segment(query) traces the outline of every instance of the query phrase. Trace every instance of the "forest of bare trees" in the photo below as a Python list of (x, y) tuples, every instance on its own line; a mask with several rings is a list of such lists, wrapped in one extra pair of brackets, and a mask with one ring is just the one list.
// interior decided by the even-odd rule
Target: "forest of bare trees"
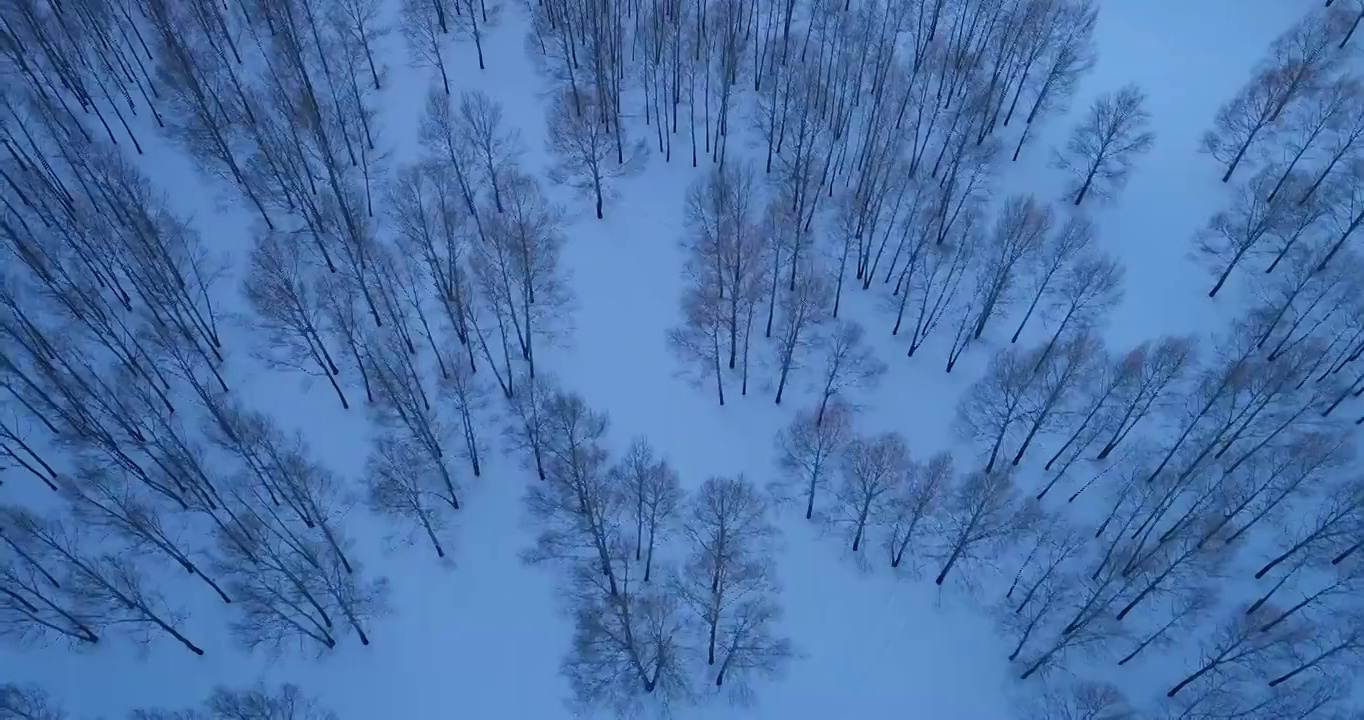
[[(561, 666), (574, 710), (632, 717), (722, 699), (746, 706), (801, 653), (786, 624), (777, 561), (787, 517), (799, 513), (864, 568), (934, 583), (940, 602), (983, 605), (1036, 718), (1344, 718), (1364, 656), (1364, 487), (1356, 452), (1364, 391), (1364, 266), (1356, 235), (1364, 221), (1364, 89), (1350, 47), (1364, 4), (1326, 0), (1276, 38), (1200, 139), (1228, 192), (1187, 244), (1227, 322), (1214, 333), (1133, 340), (1112, 325), (1131, 288), (1123, 257), (1093, 216), (1165, 149), (1145, 88), (1119, 83), (1077, 94), (1097, 59), (1098, 0), (1015, 0), (592, 2), (398, 1), (0, 0), (0, 29), (0, 399), (0, 638), (21, 647), (136, 645), (199, 656), (241, 649), (316, 656), (383, 642), (396, 595), (374, 544), (418, 546), (432, 572), (457, 572), (465, 521), (504, 454), (521, 467), (530, 536), (519, 557), (552, 573), (572, 635)], [(681, 373), (724, 407), (753, 392), (784, 408), (775, 442), (753, 442), (777, 462), (713, 476), (665, 453), (680, 441), (612, 428), (606, 413), (551, 372), (574, 337), (573, 243), (615, 241), (577, 227), (633, 226), (639, 176), (686, 172), (679, 226), (627, 234), (634, 244), (680, 249), (675, 319), (666, 327), (614, 329), (661, 334)], [(335, 718), (289, 684), (214, 691), (199, 709), (134, 711), (133, 718)], [(907, 418), (940, 395), (908, 397), (893, 380), (932, 353), (959, 386), (949, 448), (928, 448)], [(472, 80), (511, 49), (531, 57), (537, 124)], [(63, 703), (34, 685), (0, 684), (0, 717), (61, 720)], [(302, 429), (259, 378), (326, 395), (328, 413)], [(1025, 154), (1066, 176), (1058, 195), (1004, 177)], [(341, 417), (364, 427), (355, 467), (335, 467), (329, 427)], [(1138, 666), (1169, 683), (1162, 698), (1126, 697), (1123, 671)], [(1063, 679), (1083, 667), (1106, 667), (1114, 684)], [(894, 407), (892, 428), (866, 421), (861, 407)]]

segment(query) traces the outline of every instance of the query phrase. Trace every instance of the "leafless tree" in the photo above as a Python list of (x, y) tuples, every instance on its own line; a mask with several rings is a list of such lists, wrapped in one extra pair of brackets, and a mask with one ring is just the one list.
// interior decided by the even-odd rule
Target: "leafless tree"
[(1244, 88), (1218, 111), (1214, 129), (1206, 132), (1201, 148), (1228, 166), (1221, 180), (1227, 182), (1253, 145), (1266, 139), (1281, 123), (1283, 111), (1291, 104), (1315, 91), (1328, 77), (1340, 58), (1332, 52), (1330, 27), (1337, 21), (1331, 12), (1312, 12), (1272, 43), (1269, 54)]
[(482, 44), (484, 33), (488, 26), (495, 25), (501, 13), (501, 5), (495, 0), (451, 0), (455, 13), (450, 18), (450, 23), (454, 31), (473, 40), (475, 44), (480, 71), (485, 69)]
[(817, 265), (807, 264), (806, 268), (799, 273), (794, 288), (782, 295), (781, 302), (781, 312), (775, 349), (779, 371), (776, 404), (781, 403), (790, 372), (800, 367), (802, 352), (812, 343), (815, 330), (826, 318), (828, 304), (829, 284), (828, 279)]
[(258, 317), (261, 334), (253, 349), (255, 354), (267, 367), (297, 371), (326, 377), (338, 396), (344, 409), (350, 405), (336, 378), (341, 371), (327, 348), (320, 331), (323, 326), (323, 297), (318, 286), (337, 281), (318, 272), (302, 244), (276, 233), (260, 236), (251, 253), (242, 292)]
[(1058, 351), (1041, 360), (1034, 370), (1038, 377), (1029, 389), (1030, 397), (1019, 420), (1029, 428), (1011, 463), (1017, 466), (1039, 432), (1048, 432), (1058, 426), (1083, 399), (1080, 393), (1093, 382), (1103, 360), (1103, 347), (1097, 339), (1087, 334), (1081, 334), (1063, 343)]
[(516, 164), (521, 152), (521, 143), (518, 130), (504, 126), (502, 106), (485, 93), (477, 90), (470, 91), (466, 90), (461, 95), (459, 110), (459, 125), (461, 139), (472, 149), (477, 158), (477, 163), (484, 174), (484, 186), (493, 196), (495, 207), (499, 213), (504, 211), (500, 191), (500, 177), (505, 169)]
[(1021, 271), (1042, 249), (1053, 222), (1052, 212), (1029, 195), (1015, 195), (1007, 199), (997, 220), (987, 256), (978, 271), (978, 281), (981, 295), (979, 299), (978, 314), (973, 320), (972, 338), (979, 339), (983, 333), (987, 322), (999, 308), (1006, 307), (1013, 299), (1013, 292)]
[(626, 510), (634, 524), (634, 561), (645, 563), (644, 583), (650, 581), (656, 544), (668, 535), (682, 501), (682, 493), (676, 473), (665, 460), (656, 460), (651, 445), (641, 436), (633, 441), (622, 459), (609, 470), (609, 479), (623, 493)]
[(941, 585), (953, 568), (960, 564), (991, 563), (1006, 544), (1031, 528), (1036, 520), (1031, 507), (1022, 503), (1015, 485), (1012, 472), (1005, 470), (996, 472), (978, 471), (967, 474), (945, 505), (942, 515), (944, 545), (935, 553), (944, 559), (944, 565), (935, 579), (935, 584)]
[(1035, 352), (1028, 353), (1007, 349), (996, 354), (983, 377), (970, 387), (959, 403), (956, 422), (958, 434), (964, 439), (988, 443), (990, 448), (984, 472), (993, 472), (1000, 450), (1007, 440), (1022, 424), (1028, 404), (1035, 395), (1033, 388), (1037, 380)]
[(384, 21), (381, 4), (375, 0), (344, 0), (333, 7), (328, 19), (336, 30), (348, 52), (358, 56), (350, 59), (351, 63), (357, 64), (362, 60), (370, 75), (375, 90), (380, 89), (387, 70), (381, 59), (375, 60), (383, 41), (393, 30)]
[[(610, 126), (602, 115), (610, 110), (601, 106), (596, 97), (575, 93), (570, 90), (557, 100), (551, 109), (548, 124), (548, 146), (556, 161), (550, 166), (549, 175), (554, 182), (567, 184), (595, 202), (596, 218), (602, 219), (604, 200), (613, 196), (611, 181), (636, 171), (646, 151), (642, 146), (631, 145), (622, 135), (626, 132), (622, 126)], [(619, 151), (618, 145), (631, 148), (627, 156)]]
[(1121, 692), (1113, 685), (1084, 681), (1078, 681), (1060, 688), (1049, 689), (1034, 700), (1027, 717), (1039, 720), (1136, 720), (1136, 715)]
[(975, 249), (980, 238), (973, 220), (954, 241), (942, 245), (921, 243), (921, 255), (910, 259), (904, 277), (906, 287), (902, 289), (897, 307), (897, 325), (891, 333), (896, 335), (904, 307), (912, 300), (915, 312), (908, 356), (912, 357), (953, 306), (957, 298), (959, 288), (964, 279), (972, 276), (975, 270)]
[(1361, 90), (1357, 79), (1346, 76), (1333, 79), (1317, 92), (1305, 97), (1302, 103), (1290, 109), (1285, 121), (1284, 140), (1280, 149), (1283, 159), (1282, 171), (1276, 166), (1279, 177), (1270, 193), (1271, 201), (1293, 177), (1301, 187), (1291, 188), (1290, 196), (1301, 197), (1306, 194), (1306, 178), (1295, 170), (1303, 159), (1314, 157), (1312, 150), (1342, 131), (1350, 132), (1343, 126), (1350, 122), (1349, 116), (1358, 104)]
[(1328, 217), (1331, 232), (1335, 239), (1330, 242), (1328, 251), (1321, 255), (1317, 267), (1318, 271), (1323, 270), (1339, 254), (1355, 231), (1364, 223), (1364, 159), (1356, 159), (1351, 161), (1343, 177), (1339, 180), (1331, 199)]
[(183, 614), (167, 607), (161, 594), (152, 588), (145, 574), (132, 557), (125, 554), (108, 553), (93, 557), (82, 545), (81, 527), (68, 521), (39, 517), (17, 506), (0, 507), (0, 523), (6, 538), (55, 573), (61, 573), (60, 590), (70, 604), (74, 616), (90, 629), (120, 628), (139, 643), (149, 643), (159, 632), (169, 636), (197, 655), (202, 655), (204, 651), (180, 633)]
[(1106, 459), (1154, 409), (1160, 409), (1160, 403), (1168, 398), (1168, 393), (1177, 390), (1197, 361), (1194, 338), (1174, 336), (1164, 338), (1154, 347), (1144, 344), (1138, 348), (1140, 355), (1130, 358), (1130, 362), (1139, 366), (1139, 376), (1135, 382), (1123, 385), (1124, 391), (1115, 399), (1119, 404), (1115, 406), (1117, 414), (1112, 426), (1111, 435), (1097, 455), (1097, 459)]
[(431, 3), (423, 0), (404, 0), (401, 10), (400, 29), (407, 43), (410, 56), (414, 65), (428, 67), (434, 67), (439, 70), (445, 95), (450, 95), (450, 85), (442, 49), (444, 36), (447, 31), (441, 10), (442, 3), (438, 1), (434, 3), (436, 12), (432, 12)]
[(852, 552), (858, 552), (869, 526), (878, 524), (905, 478), (910, 462), (909, 453), (903, 438), (895, 433), (884, 433), (872, 438), (853, 437), (843, 448), (841, 455), (841, 481), (835, 494), (837, 501), (834, 510), (829, 513), (829, 520), (833, 525), (852, 530)]
[(60, 565), (45, 562), (18, 542), (14, 531), (0, 527), (0, 585), (0, 635), (21, 643), (54, 639), (74, 643), (98, 643), (100, 636), (86, 618), (80, 616), (71, 599), (64, 594), (61, 581), (54, 575)]
[(1302, 641), (1310, 631), (1306, 625), (1294, 622), (1282, 623), (1268, 632), (1260, 630), (1265, 620), (1273, 616), (1275, 609), (1264, 607), (1254, 613), (1233, 612), (1205, 642), (1198, 665), (1193, 672), (1167, 690), (1167, 697), (1173, 697), (1197, 684), (1203, 686), (1195, 690), (1223, 685), (1229, 679), (1257, 678), (1264, 674), (1275, 653)]
[[(910, 459), (904, 478), (894, 485), (892, 496), (887, 501), (879, 522), (889, 531), (886, 540), (892, 569), (900, 567), (906, 552), (924, 537), (937, 535), (940, 513), (952, 490), (955, 474), (953, 459), (949, 452), (942, 452), (932, 456), (926, 464)], [(919, 546), (917, 554), (924, 549)]]
[(742, 394), (746, 394), (749, 362), (749, 349), (755, 315), (767, 281), (763, 262), (768, 239), (754, 219), (752, 210), (753, 176), (749, 165), (732, 163), (717, 167), (705, 178), (694, 183), (688, 192), (686, 207), (687, 236), (683, 244), (688, 251), (686, 274), (690, 282), (682, 300), (687, 326), (671, 333), (674, 345), (684, 357), (713, 366), (723, 405), (722, 363), (727, 354), (729, 368), (733, 370), (742, 355), (743, 369)]
[(20, 685), (8, 683), (0, 685), (0, 718), (7, 720), (65, 720), (66, 714), (46, 692), (36, 685)]
[(1149, 130), (1150, 116), (1145, 107), (1145, 93), (1134, 84), (1128, 84), (1110, 94), (1106, 93), (1096, 99), (1082, 122), (1073, 128), (1064, 150), (1054, 152), (1053, 164), (1071, 175), (1068, 192), (1074, 196), (1073, 202), (1077, 207), (1090, 192), (1105, 200), (1121, 190), (1138, 157), (1148, 152), (1154, 143), (1155, 133)]
[(196, 709), (179, 711), (149, 710), (139, 709), (133, 713), (132, 720), (230, 720), (238, 718), (251, 718), (255, 720), (338, 720), (334, 713), (325, 709), (313, 698), (304, 693), (298, 686), (288, 683), (277, 686), (258, 685), (248, 689), (216, 687), (204, 703), (202, 712)]
[(823, 422), (818, 420), (817, 412), (812, 409), (799, 412), (791, 424), (778, 435), (776, 443), (780, 454), (779, 464), (784, 472), (783, 478), (775, 487), (775, 494), (782, 499), (797, 497), (801, 490), (807, 499), (805, 516), (808, 520), (813, 516), (816, 493), (829, 485), (833, 459), (851, 438), (851, 408), (836, 399), (826, 410)]
[(1195, 241), (1197, 251), (1215, 267), (1220, 268), (1218, 279), (1208, 296), (1215, 297), (1233, 271), (1246, 255), (1261, 246), (1261, 242), (1280, 233), (1286, 223), (1290, 221), (1289, 201), (1281, 196), (1271, 200), (1267, 199), (1273, 178), (1271, 172), (1263, 171), (1242, 187), (1232, 208), (1214, 215), (1207, 228), (1198, 234)]
[(523, 384), (522, 390), (509, 401), (509, 412), (503, 434), (511, 450), (521, 456), (523, 466), (535, 470), (540, 481), (546, 479), (545, 467), (548, 419), (548, 404), (557, 391), (555, 380), (543, 374)]
[(601, 445), (608, 423), (606, 416), (591, 410), (578, 395), (558, 393), (548, 403), (547, 481), (528, 487), (524, 500), (530, 513), (544, 524), (534, 547), (523, 555), (528, 562), (572, 561), (594, 569), (606, 583), (613, 597), (622, 591), (617, 577), (628, 572), (628, 552), (622, 532), (626, 517), (625, 498), (608, 475), (607, 453)]
[(1324, 163), (1319, 171), (1315, 172), (1315, 178), (1296, 200), (1300, 205), (1310, 201), (1322, 187), (1335, 177), (1335, 172), (1343, 160), (1348, 164), (1350, 160), (1358, 155), (1361, 141), (1364, 140), (1364, 98), (1357, 92), (1359, 88), (1347, 78), (1339, 81), (1340, 85), (1339, 89), (1347, 92), (1346, 107), (1338, 113), (1332, 116), (1333, 124), (1325, 152)]
[(1285, 534), (1287, 547), (1275, 555), (1254, 574), (1257, 579), (1262, 578), (1283, 563), (1305, 555), (1317, 557), (1343, 558), (1341, 553), (1357, 547), (1359, 527), (1364, 521), (1364, 487), (1348, 481), (1336, 481), (1321, 490), (1320, 500), (1294, 521)]
[(189, 574), (199, 577), (224, 601), (230, 603), (230, 599), (219, 586), (211, 574), (205, 572), (192, 557), (201, 551), (182, 541), (175, 525), (167, 522), (168, 510), (157, 505), (156, 498), (134, 486), (134, 482), (90, 463), (82, 465), (62, 481), (63, 493), (71, 503), (74, 518), (90, 529), (99, 529), (128, 544), (131, 549), (148, 554), (162, 554)]
[(412, 527), (406, 534), (410, 540), (411, 533), (420, 529), (430, 541), (439, 557), (445, 557), (445, 549), (440, 540), (447, 523), (441, 504), (448, 504), (438, 480), (439, 474), (430, 465), (429, 457), (412, 446), (411, 442), (394, 433), (385, 433), (379, 437), (367, 462), (368, 503), (371, 509)]
[(674, 353), (683, 361), (697, 366), (696, 382), (703, 382), (706, 375), (713, 372), (720, 405), (724, 405), (723, 347), (721, 338), (725, 333), (725, 316), (723, 302), (713, 286), (700, 286), (693, 284), (684, 291), (682, 301), (683, 325), (668, 330), (668, 343)]
[(821, 402), (815, 423), (820, 424), (831, 397), (840, 396), (845, 389), (856, 388), (860, 390), (874, 391), (886, 367), (863, 343), (863, 331), (861, 325), (846, 320), (839, 322), (822, 342), (825, 358), (821, 382)]
[(1031, 274), (1032, 298), (1024, 315), (1010, 342), (1016, 343), (1024, 328), (1041, 304), (1045, 313), (1058, 291), (1056, 280), (1064, 276), (1064, 272), (1092, 243), (1094, 235), (1093, 223), (1088, 217), (1077, 212), (1071, 216), (1061, 230), (1048, 238), (1037, 257), (1037, 267)]
[(756, 486), (740, 477), (707, 479), (695, 499), (683, 527), (691, 549), (678, 585), (683, 602), (695, 612), (705, 632), (707, 665), (720, 665), (715, 672), (715, 686), (722, 687), (727, 678), (732, 678), (741, 695), (746, 694), (751, 674), (777, 674), (790, 656), (789, 642), (772, 634), (780, 613), (771, 555), (777, 531), (768, 518), (767, 506)]
[(404, 433), (409, 441), (407, 448), (422, 451), (429, 460), (427, 467), (437, 472), (444, 490), (443, 500), (456, 510), (460, 507), (454, 472), (449, 466), (445, 446), (448, 430), (445, 420), (441, 415), (439, 397), (434, 404), (427, 392), (412, 355), (403, 344), (397, 332), (373, 332), (365, 342), (365, 362), (375, 390), (374, 413), (381, 425)]
[(463, 203), (459, 199), (459, 188), (446, 163), (426, 161), (402, 169), (394, 177), (387, 193), (389, 215), (397, 231), (397, 247), (409, 261), (416, 261), (422, 269), (421, 274), (438, 301), (446, 326), (465, 348), (470, 368), (475, 368), (475, 344), (470, 337), (469, 320), (472, 288), (467, 267), (470, 218)]
[(1102, 317), (1122, 300), (1124, 292), (1124, 268), (1115, 257), (1095, 252), (1079, 257), (1058, 279), (1056, 296), (1047, 314), (1058, 319), (1056, 328), (1038, 357), (1039, 367), (1050, 358), (1052, 351), (1066, 338), (1092, 330)]
[[(636, 717), (645, 712), (646, 704), (659, 706), (664, 713), (675, 703), (688, 701), (693, 693), (685, 667), (691, 656), (686, 640), (687, 619), (681, 598), (669, 582), (640, 588), (635, 585), (629, 563), (622, 566), (618, 581), (614, 575), (608, 581), (594, 562), (580, 566), (575, 574), (575, 629), (570, 650), (561, 667), (574, 693), (573, 703), (581, 710), (602, 706), (622, 717)], [(627, 551), (618, 546), (610, 553), (622, 556)]]

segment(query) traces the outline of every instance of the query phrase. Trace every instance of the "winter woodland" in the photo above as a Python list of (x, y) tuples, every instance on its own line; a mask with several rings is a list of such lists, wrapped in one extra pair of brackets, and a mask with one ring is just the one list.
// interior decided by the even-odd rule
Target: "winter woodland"
[(137, 719), (926, 717), (980, 720), (1337, 720), (1364, 712), (1364, 462), (1364, 67), (1356, 35), (1364, 1), (900, 0), (0, 0), (0, 720)]

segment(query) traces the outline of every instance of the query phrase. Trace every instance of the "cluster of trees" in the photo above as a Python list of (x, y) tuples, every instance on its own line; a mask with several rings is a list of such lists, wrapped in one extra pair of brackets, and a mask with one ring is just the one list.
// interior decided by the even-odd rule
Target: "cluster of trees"
[[(1350, 707), (1350, 679), (1364, 662), (1357, 594), (1364, 586), (1364, 480), (1357, 474), (1354, 425), (1332, 412), (1351, 387), (1321, 374), (1324, 337), (1270, 357), (1260, 342), (1269, 320), (1253, 312), (1221, 336), (1201, 358), (1194, 338), (1168, 337), (1114, 355), (1089, 332), (1025, 351), (1005, 348), (959, 402), (958, 427), (967, 458), (944, 453), (917, 462), (898, 433), (859, 436), (849, 407), (836, 401), (820, 416), (813, 407), (801, 413), (777, 438), (782, 476), (774, 494), (802, 501), (807, 513), (850, 540), (853, 552), (879, 540), (889, 566), (915, 573), (930, 561), (940, 585), (954, 572), (999, 600), (988, 602), (1002, 632), (1013, 638), (1009, 656), (1021, 678), (1098, 663), (1173, 662), (1167, 654), (1197, 647), (1186, 674), (1172, 679), (1166, 711), (1173, 717), (1301, 717)], [(1035, 699), (1055, 714), (1082, 707), (1128, 708), (1113, 688), (1078, 687)], [(1041, 501), (1059, 484), (1070, 484), (1068, 502), (1048, 509)], [(1044, 448), (1033, 463), (1042, 473), (1018, 472), (1031, 447)], [(1062, 512), (1084, 494), (1092, 511), (1073, 515)]]
[[(808, 347), (843, 333), (819, 329), (838, 317), (846, 288), (894, 287), (886, 303), (895, 313), (893, 335), (907, 329), (911, 357), (940, 325), (957, 326), (946, 369), (1014, 302), (1028, 306), (1018, 330), (1032, 318), (1061, 318), (1059, 331), (1081, 326), (1120, 297), (1121, 268), (1091, 247), (1092, 227), (1078, 213), (1058, 222), (1049, 202), (1023, 195), (1007, 199), (992, 230), (984, 218), (1001, 154), (998, 136), (1019, 113), (1022, 120), (1015, 160), (1033, 124), (1065, 106), (1079, 77), (1093, 64), (1094, 3), (1070, 0), (966, 1), (925, 0), (915, 3), (813, 4), (734, 4), (646, 7), (628, 24), (632, 9), (579, 11), (552, 3), (538, 6), (533, 44), (544, 53), (545, 70), (565, 84), (567, 96), (595, 98), (583, 114), (597, 113), (602, 146), (580, 168), (627, 166), (619, 108), (625, 58), (611, 38), (623, 37), (645, 55), (637, 67), (645, 105), (643, 114), (667, 159), (685, 98), (695, 166), (698, 145), (711, 155), (714, 167), (691, 187), (686, 203), (689, 286), (682, 300), (683, 324), (669, 335), (672, 345), (704, 383), (712, 376), (722, 405), (727, 375), (735, 375), (745, 395), (753, 355), (776, 367), (777, 403)], [(1088, 197), (1112, 197), (1154, 139), (1142, 91), (1130, 84), (1098, 97), (1051, 160), (1071, 177), (1065, 198), (1077, 206)], [(750, 124), (766, 144), (765, 167), (725, 157), (730, 118), (750, 80), (755, 102)], [(599, 192), (605, 177), (591, 169), (583, 184)], [(762, 352), (751, 352), (757, 327), (769, 342)]]
[[(4, 98), (3, 275), (0, 279), (0, 379), (4, 392), (0, 463), (56, 491), (59, 501), (0, 507), (0, 633), (21, 639), (94, 643), (114, 634), (143, 641), (167, 635), (195, 653), (176, 579), (156, 570), (168, 561), (230, 607), (233, 632), (244, 645), (327, 650), (349, 633), (367, 645), (369, 622), (386, 612), (387, 583), (357, 562), (344, 520), (356, 493), (315, 458), (305, 441), (232, 393), (222, 300), (228, 264), (118, 147), (125, 140), (142, 152), (130, 115), (146, 108), (164, 133), (220, 190), (254, 215), (253, 241), (241, 272), (249, 355), (271, 368), (325, 379), (344, 410), (361, 389), (378, 433), (364, 473), (366, 505), (391, 519), (400, 536), (425, 537), (444, 555), (442, 527), (461, 501), (461, 460), (477, 477), (492, 433), (481, 422), (490, 395), (519, 398), (536, 376), (536, 357), (555, 337), (569, 299), (558, 263), (563, 214), (517, 162), (522, 147), (498, 105), (483, 93), (431, 91), (420, 127), (421, 154), (407, 165), (390, 166), (375, 101), (388, 76), (379, 43), (389, 32), (377, 2), (217, 4), (148, 2), (127, 6), (90, 0), (71, 5), (19, 2), (5, 12), (4, 63), (17, 82)], [(477, 42), (473, 6), (449, 14), (456, 31), (467, 22)], [(445, 7), (427, 2), (421, 11), (436, 14), (445, 33)], [(496, 14), (479, 6), (480, 22)]]
[[(295, 685), (286, 684), (275, 687), (260, 686), (249, 689), (216, 688), (200, 707), (174, 711), (158, 709), (137, 709), (130, 714), (132, 720), (268, 720), (337, 720), (335, 714), (319, 706), (317, 702), (303, 693)], [(22, 720), (66, 720), (69, 716), (39, 687), (7, 684), (0, 686), (0, 717)]]
[[(1195, 240), (1195, 248), (1216, 278), (1209, 295), (1216, 296), (1234, 274), (1242, 276), (1252, 295), (1307, 295), (1286, 300), (1289, 315), (1335, 312), (1309, 297), (1358, 274), (1358, 258), (1348, 244), (1364, 217), (1360, 189), (1364, 184), (1364, 88), (1345, 47), (1361, 19), (1357, 9), (1328, 4), (1309, 13), (1274, 42), (1247, 84), (1221, 108), (1203, 142), (1203, 149), (1225, 164), (1224, 183), (1243, 167), (1251, 174), (1235, 188), (1231, 206), (1215, 215)], [(1346, 305), (1356, 301), (1359, 293), (1350, 293)], [(1357, 303), (1346, 311), (1358, 315)]]
[(605, 707), (625, 716), (638, 716), (644, 707), (667, 708), (699, 700), (698, 676), (734, 701), (748, 701), (754, 680), (781, 672), (791, 653), (788, 641), (775, 633), (781, 613), (772, 557), (777, 537), (763, 493), (744, 477), (709, 477), (690, 498), (682, 491), (677, 473), (643, 438), (636, 438), (614, 464), (604, 446), (609, 422), (575, 394), (559, 391), (541, 377), (508, 431), (527, 465), (543, 468), (543, 479), (528, 488), (524, 504), (540, 525), (534, 546), (523, 554), (528, 562), (553, 564), (562, 572), (575, 628), (572, 646), (562, 666), (579, 708)]
[[(804, 501), (807, 519), (817, 518), (826, 527), (849, 538), (852, 552), (859, 553), (868, 542), (879, 543), (890, 566), (916, 572), (928, 561), (938, 565), (935, 583), (942, 586), (953, 570), (991, 562), (1005, 550), (1007, 544), (1036, 525), (1040, 519), (1036, 507), (1022, 503), (1011, 469), (979, 469), (959, 475), (951, 452), (942, 452), (922, 461), (914, 459), (903, 436), (892, 431), (873, 436), (860, 436), (852, 427), (852, 410), (838, 400), (827, 408), (822, 418), (814, 408), (803, 411), (776, 438), (782, 475), (770, 490), (776, 498)], [(832, 498), (815, 500), (828, 494), (829, 486), (834, 485)]]

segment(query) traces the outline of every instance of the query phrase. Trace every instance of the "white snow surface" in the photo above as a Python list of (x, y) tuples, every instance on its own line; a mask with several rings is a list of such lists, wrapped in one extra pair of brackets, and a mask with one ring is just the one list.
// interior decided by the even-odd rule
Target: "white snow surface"
[[(557, 672), (572, 634), (551, 569), (523, 565), (517, 556), (534, 537), (520, 497), (533, 476), (500, 452), (488, 457), (482, 479), (466, 478), (466, 507), (453, 518), (450, 559), (442, 564), (427, 547), (382, 542), (390, 527), (357, 504), (346, 521), (368, 570), (391, 579), (393, 612), (372, 624), (368, 649), (348, 638), (327, 656), (246, 654), (228, 637), (223, 609), (180, 575), (173, 596), (191, 598), (187, 634), (208, 652), (201, 658), (159, 638), (144, 650), (114, 641), (80, 653), (62, 647), (0, 648), (0, 680), (40, 683), (77, 718), (122, 716), (135, 707), (181, 708), (199, 703), (215, 685), (294, 682), (345, 718), (561, 718), (570, 689)], [(1133, 81), (1147, 92), (1158, 139), (1115, 202), (1094, 210), (1102, 243), (1127, 265), (1127, 300), (1111, 315), (1105, 338), (1117, 349), (1163, 333), (1214, 332), (1239, 310), (1235, 288), (1209, 301), (1207, 272), (1188, 257), (1191, 237), (1228, 199), (1216, 162), (1196, 149), (1220, 104), (1236, 92), (1272, 39), (1318, 2), (1303, 0), (1104, 0), (1096, 33), (1099, 63), (1083, 80), (1068, 114), (1051, 117), (1017, 162), (1006, 165), (995, 199), (1020, 191), (1059, 201), (1060, 177), (1047, 164), (1049, 152), (1095, 95)], [(783, 406), (773, 405), (772, 368), (759, 369), (747, 397), (732, 396), (720, 408), (709, 389), (690, 386), (666, 345), (665, 332), (680, 321), (682, 204), (687, 186), (707, 172), (707, 157), (692, 169), (681, 132), (671, 164), (654, 152), (642, 174), (624, 181), (600, 222), (588, 204), (561, 188), (550, 192), (570, 210), (565, 260), (576, 300), (571, 333), (540, 356), (561, 381), (611, 417), (610, 443), (615, 453), (642, 434), (675, 466), (688, 490), (714, 475), (744, 474), (762, 485), (777, 473), (773, 437), (809, 399), (803, 375)], [(1000, 591), (988, 576), (974, 589), (891, 574), (874, 543), (862, 568), (839, 538), (823, 536), (794, 509), (782, 508), (777, 521), (783, 532), (778, 565), (785, 616), (781, 627), (798, 653), (783, 677), (758, 683), (756, 705), (737, 709), (719, 699), (677, 712), (683, 718), (880, 718), (998, 720), (1016, 718), (1017, 697), (1041, 689), (1038, 679), (1019, 684), (1005, 659), (1009, 649), (982, 609), (982, 598)], [(951, 445), (956, 399), (1008, 334), (998, 319), (986, 343), (972, 347), (952, 375), (944, 374), (945, 348), (933, 340), (911, 360), (880, 303), (885, 290), (845, 288), (844, 313), (863, 324), (889, 370), (878, 391), (860, 394), (859, 431), (900, 431), (920, 459)], [(251, 324), (245, 316), (229, 332), (229, 383), (251, 405), (306, 433), (313, 453), (358, 489), (371, 432), (363, 410), (341, 411), (329, 386), (256, 367), (247, 356)], [(485, 38), (486, 71), (478, 71), (472, 43), (453, 46), (451, 89), (484, 88), (521, 130), (527, 170), (543, 171), (547, 79), (538, 76), (525, 49), (526, 11), (515, 4)], [(194, 171), (186, 158), (147, 131), (145, 168), (216, 249), (239, 261), (252, 241), (248, 211), (212, 199), (225, 195)], [(383, 139), (394, 149), (394, 164), (412, 160), (429, 69), (410, 67), (399, 34), (388, 38), (392, 82), (382, 91)], [(1178, 677), (1189, 660), (1176, 648), (1151, 666), (1128, 669), (1110, 679), (1142, 695)], [(221, 283), (221, 303), (245, 315), (234, 276)], [(6, 482), (0, 500), (46, 490)], [(491, 415), (482, 430), (485, 439), (499, 443)], [(751, 149), (731, 141), (731, 159)]]

